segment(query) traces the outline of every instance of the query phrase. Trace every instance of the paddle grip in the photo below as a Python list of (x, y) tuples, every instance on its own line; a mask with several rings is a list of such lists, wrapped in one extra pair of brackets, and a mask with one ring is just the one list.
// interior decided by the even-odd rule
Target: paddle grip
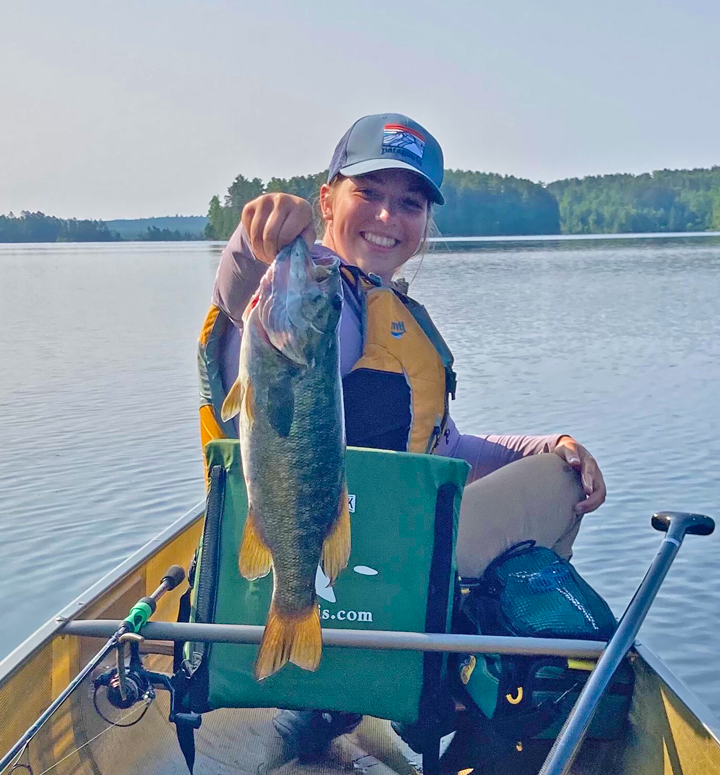
[(681, 541), (685, 534), (698, 535), (711, 535), (715, 528), (715, 521), (706, 515), (682, 512), (662, 511), (654, 514), (652, 518), (652, 525), (656, 530), (668, 533), (670, 537)]

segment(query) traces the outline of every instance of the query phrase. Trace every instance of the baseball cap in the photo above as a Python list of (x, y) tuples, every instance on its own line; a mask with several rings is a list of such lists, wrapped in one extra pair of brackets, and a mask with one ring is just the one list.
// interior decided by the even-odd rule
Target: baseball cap
[(440, 205), (444, 204), (444, 198), (440, 191), (443, 175), (443, 156), (441, 147), (435, 138), (422, 126), (408, 117), (397, 113), (367, 115), (354, 123), (338, 143), (330, 163), (328, 181), (332, 181), (339, 173), (345, 176), (356, 176), (385, 169), (405, 169), (417, 174), (428, 183), (431, 200)]

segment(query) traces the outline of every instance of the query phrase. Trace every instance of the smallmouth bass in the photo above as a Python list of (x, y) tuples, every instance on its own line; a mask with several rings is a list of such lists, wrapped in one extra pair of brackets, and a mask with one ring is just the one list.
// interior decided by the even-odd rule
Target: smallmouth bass
[(314, 586), (318, 563), (332, 583), (348, 561), (350, 550), (350, 523), (344, 465), (345, 443), (338, 332), (342, 300), (342, 289), (338, 261), (314, 263), (304, 240), (300, 237), (277, 254), (244, 314), (238, 378), (222, 406), (223, 421), (239, 414), (239, 438), (249, 506), (239, 558), (240, 573), (251, 581), (273, 572), (273, 596), (255, 668), (257, 680), (270, 676), (289, 661), (306, 670), (317, 670), (321, 655), (322, 637)]

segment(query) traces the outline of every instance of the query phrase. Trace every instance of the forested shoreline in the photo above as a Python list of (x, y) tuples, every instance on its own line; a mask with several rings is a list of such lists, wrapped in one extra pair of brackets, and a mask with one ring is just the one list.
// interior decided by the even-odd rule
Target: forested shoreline
[[(534, 235), (709, 231), (720, 230), (720, 165), (710, 169), (664, 170), (639, 175), (621, 174), (559, 180), (547, 185), (512, 176), (461, 170), (446, 170), (442, 189), (446, 199), (446, 205), (435, 209), (435, 220), (440, 233), (445, 236), (515, 236)], [(228, 190), (223, 202), (216, 195), (210, 202), (205, 236), (210, 239), (226, 239), (235, 227), (244, 204), (262, 193), (277, 191), (292, 193), (314, 201), (321, 185), (326, 179), (326, 171), (312, 175), (285, 179), (273, 178), (265, 185), (258, 177), (250, 180), (239, 174)]]
[[(511, 176), (462, 170), (446, 170), (443, 189), (447, 205), (435, 209), (435, 218), (440, 234), (447, 236), (525, 236), (530, 235), (713, 231), (720, 230), (720, 165), (709, 169), (663, 170), (638, 175), (618, 174), (565, 179), (545, 184)], [(103, 222), (91, 220), (61, 219), (39, 213), (22, 212), (20, 216), (0, 215), (0, 242), (47, 242), (140, 240), (155, 241), (201, 239), (227, 239), (237, 225), (242, 208), (247, 202), (263, 193), (284, 191), (314, 201), (328, 173), (324, 171), (312, 175), (270, 179), (267, 183), (258, 178), (248, 179), (241, 174), (236, 177), (224, 197), (212, 196), (207, 216), (172, 217)]]
[[(183, 241), (204, 239), (203, 230), (207, 218), (200, 216), (181, 217), (183, 216), (114, 221), (63, 219), (37, 212), (23, 211), (18, 217), (11, 213), (6, 216), (0, 214), (0, 243), (100, 242), (139, 241)], [(178, 222), (189, 225), (190, 230), (171, 229), (172, 225)]]

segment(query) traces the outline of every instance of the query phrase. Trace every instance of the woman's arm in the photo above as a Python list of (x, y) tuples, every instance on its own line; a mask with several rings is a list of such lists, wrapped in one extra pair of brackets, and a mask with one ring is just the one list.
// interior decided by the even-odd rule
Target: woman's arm
[(487, 435), (477, 436), (460, 433), (450, 417), (446, 431), (437, 450), (438, 454), (466, 460), (471, 467), (468, 483), (480, 478), (520, 458), (542, 453), (556, 453), (579, 472), (586, 499), (577, 504), (576, 513), (581, 514), (592, 512), (604, 502), (607, 492), (602, 474), (595, 460), (585, 447), (567, 434), (557, 434), (541, 436), (521, 435)]
[(478, 479), (518, 459), (540, 453), (553, 452), (563, 434), (541, 436), (523, 435), (498, 435), (490, 434), (478, 436), (460, 433), (450, 417), (446, 431), (436, 453), (442, 455), (466, 460), (471, 467), (468, 482)]
[(242, 328), (242, 315), (267, 268), (267, 264), (255, 258), (251, 249), (245, 227), (241, 222), (231, 237), (222, 253), (216, 276), (212, 299), (212, 303), (224, 312), (238, 328)]

